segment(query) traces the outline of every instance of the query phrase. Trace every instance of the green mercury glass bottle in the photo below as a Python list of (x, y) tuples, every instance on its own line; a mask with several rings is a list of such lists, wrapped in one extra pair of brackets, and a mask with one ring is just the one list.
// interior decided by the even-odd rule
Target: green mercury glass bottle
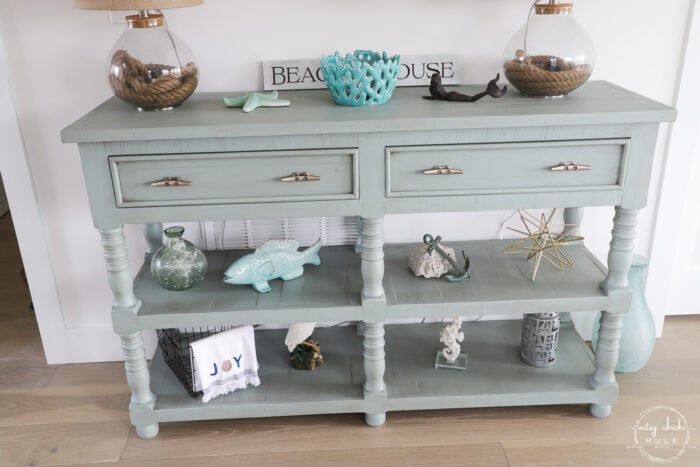
[(161, 286), (169, 290), (179, 291), (189, 289), (203, 280), (207, 272), (207, 260), (204, 254), (190, 242), (182, 238), (185, 229), (181, 226), (174, 226), (165, 229), (166, 243), (155, 252), (151, 260), (151, 273)]

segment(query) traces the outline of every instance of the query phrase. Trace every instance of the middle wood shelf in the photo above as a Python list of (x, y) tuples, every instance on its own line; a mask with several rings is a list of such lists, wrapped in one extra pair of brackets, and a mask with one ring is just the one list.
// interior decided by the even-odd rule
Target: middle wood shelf
[(323, 247), (320, 252), (321, 263), (319, 267), (307, 265), (303, 277), (290, 281), (274, 280), (270, 282), (272, 290), (262, 295), (250, 287), (225, 284), (222, 280), (224, 271), (233, 261), (249, 251), (208, 251), (209, 271), (205, 281), (184, 293), (165, 290), (151, 277), (148, 262), (143, 266), (135, 279), (134, 290), (142, 305), (137, 316), (121, 318), (134, 321), (126, 324), (138, 329), (247, 324), (279, 324), (299, 322), (381, 321), (385, 319), (535, 313), (554, 311), (591, 311), (607, 309), (608, 298), (598, 285), (605, 278), (606, 270), (583, 245), (568, 245), (566, 249), (576, 268), (559, 271), (547, 264), (542, 265), (536, 281), (530, 281), (531, 267), (523, 255), (507, 255), (502, 252), (513, 240), (487, 240), (463, 242), (445, 242), (459, 253), (462, 249), (471, 258), (471, 280), (453, 283), (440, 279), (416, 278), (407, 267), (407, 257), (418, 244), (384, 245), (384, 281), (386, 307), (380, 316), (370, 316), (362, 310), (361, 256), (350, 246)]

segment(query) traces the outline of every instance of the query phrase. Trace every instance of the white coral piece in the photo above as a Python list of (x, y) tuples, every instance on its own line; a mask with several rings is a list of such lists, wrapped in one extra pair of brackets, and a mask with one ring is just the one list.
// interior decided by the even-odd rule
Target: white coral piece
[[(409, 267), (415, 276), (422, 276), (428, 278), (434, 278), (439, 277), (451, 270), (452, 266), (441, 256), (435, 251), (430, 252), (424, 247), (420, 247), (412, 252), (409, 257), (408, 262)], [(453, 249), (447, 246), (442, 245), (440, 246), (453, 260), (457, 260)]]
[(442, 350), (442, 354), (449, 363), (454, 363), (457, 359), (461, 352), (461, 344), (464, 339), (464, 334), (461, 329), (462, 323), (461, 317), (454, 317), (451, 323), (445, 326), (441, 332), (440, 337), (440, 342), (444, 343), (446, 347)]
[(310, 337), (314, 330), (316, 323), (310, 323), (294, 323), (289, 326), (285, 341), (289, 351), (292, 352), (296, 346), (302, 342), (309, 337)]

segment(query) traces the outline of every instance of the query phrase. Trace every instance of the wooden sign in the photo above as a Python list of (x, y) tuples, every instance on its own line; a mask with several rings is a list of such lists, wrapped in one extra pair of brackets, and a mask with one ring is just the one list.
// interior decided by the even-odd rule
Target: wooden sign
[[(306, 60), (262, 61), (264, 90), (284, 90), (325, 88), (325, 84), (319, 58)], [(419, 55), (401, 56), (397, 86), (428, 86), (433, 73), (438, 72), (441, 76), (443, 84), (448, 85), (462, 84), (462, 79), (458, 55), (452, 54), (445, 54), (441, 55)]]

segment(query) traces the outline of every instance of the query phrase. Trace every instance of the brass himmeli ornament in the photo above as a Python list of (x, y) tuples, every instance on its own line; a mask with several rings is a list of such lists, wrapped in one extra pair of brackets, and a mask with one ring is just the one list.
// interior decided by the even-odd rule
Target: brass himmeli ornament
[[(535, 259), (531, 281), (535, 280), (542, 259), (546, 260), (559, 270), (563, 271), (565, 267), (575, 268), (574, 264), (561, 248), (569, 243), (583, 240), (583, 236), (573, 235), (574, 231), (579, 230), (580, 224), (553, 224), (557, 209), (553, 209), (547, 217), (543, 212), (539, 218), (524, 210), (517, 210), (525, 229), (524, 231), (508, 227), (508, 229), (526, 236), (504, 250), (504, 254), (527, 254), (527, 260)], [(556, 228), (562, 228), (562, 233), (552, 232)]]

